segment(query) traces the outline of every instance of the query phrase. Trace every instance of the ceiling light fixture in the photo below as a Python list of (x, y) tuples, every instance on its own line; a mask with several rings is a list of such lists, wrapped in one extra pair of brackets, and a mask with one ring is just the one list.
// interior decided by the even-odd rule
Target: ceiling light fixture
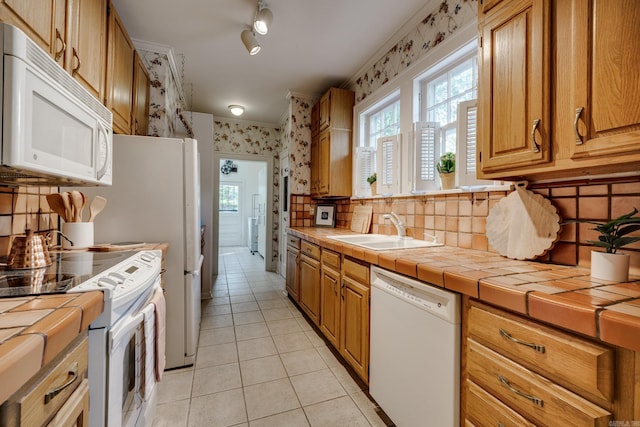
[(253, 27), (256, 32), (261, 35), (266, 35), (273, 20), (273, 14), (270, 9), (265, 6), (262, 1), (259, 1), (258, 6), (256, 17), (253, 24)]
[(241, 34), (241, 39), (245, 47), (251, 56), (256, 55), (261, 49), (261, 47), (257, 41), (253, 32), (247, 29), (244, 29)]
[(244, 107), (240, 105), (229, 105), (228, 108), (233, 115), (235, 116), (239, 116), (243, 114), (244, 112)]

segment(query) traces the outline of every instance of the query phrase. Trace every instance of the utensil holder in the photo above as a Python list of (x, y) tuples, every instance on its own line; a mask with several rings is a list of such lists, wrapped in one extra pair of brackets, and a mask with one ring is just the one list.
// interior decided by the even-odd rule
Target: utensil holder
[(62, 239), (62, 249), (85, 249), (94, 245), (94, 222), (66, 222), (62, 224), (62, 233), (67, 236), (70, 241)]

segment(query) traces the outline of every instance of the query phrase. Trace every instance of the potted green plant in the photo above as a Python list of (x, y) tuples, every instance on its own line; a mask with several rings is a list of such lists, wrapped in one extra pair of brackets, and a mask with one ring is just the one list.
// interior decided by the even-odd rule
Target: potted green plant
[(443, 190), (452, 189), (455, 187), (455, 153), (451, 152), (447, 152), (441, 156), (439, 161), (436, 165), (436, 168), (439, 174), (441, 182), (441, 187)]
[(629, 244), (640, 241), (640, 236), (628, 236), (634, 232), (640, 230), (640, 217), (636, 215), (639, 211), (635, 208), (630, 212), (607, 222), (585, 221), (581, 221), (597, 225), (593, 229), (600, 233), (600, 235), (597, 241), (590, 240), (586, 242), (598, 247), (604, 248), (604, 252), (595, 250), (591, 252), (591, 277), (620, 282), (628, 281), (629, 263), (630, 256), (626, 254), (617, 253), (618, 249)]
[(373, 174), (368, 177), (367, 176), (367, 181), (370, 185), (371, 190), (371, 194), (372, 196), (376, 195), (377, 191), (377, 173), (374, 172)]

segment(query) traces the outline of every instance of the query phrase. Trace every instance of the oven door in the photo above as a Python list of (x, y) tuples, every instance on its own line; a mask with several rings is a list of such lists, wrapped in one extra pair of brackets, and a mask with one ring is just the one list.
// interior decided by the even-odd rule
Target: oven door
[(144, 309), (132, 314), (126, 315), (115, 324), (108, 334), (107, 401), (107, 426), (135, 426), (144, 400), (145, 360), (145, 327)]

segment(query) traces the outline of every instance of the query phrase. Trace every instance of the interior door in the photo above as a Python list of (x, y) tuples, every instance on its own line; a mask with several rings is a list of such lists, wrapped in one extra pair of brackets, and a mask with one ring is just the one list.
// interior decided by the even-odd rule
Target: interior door
[(242, 228), (247, 226), (243, 222), (244, 217), (242, 199), (243, 201), (243, 183), (236, 181), (223, 181), (221, 178), (219, 197), (220, 197), (219, 208), (219, 246), (243, 246), (245, 241), (243, 238), (244, 234)]

